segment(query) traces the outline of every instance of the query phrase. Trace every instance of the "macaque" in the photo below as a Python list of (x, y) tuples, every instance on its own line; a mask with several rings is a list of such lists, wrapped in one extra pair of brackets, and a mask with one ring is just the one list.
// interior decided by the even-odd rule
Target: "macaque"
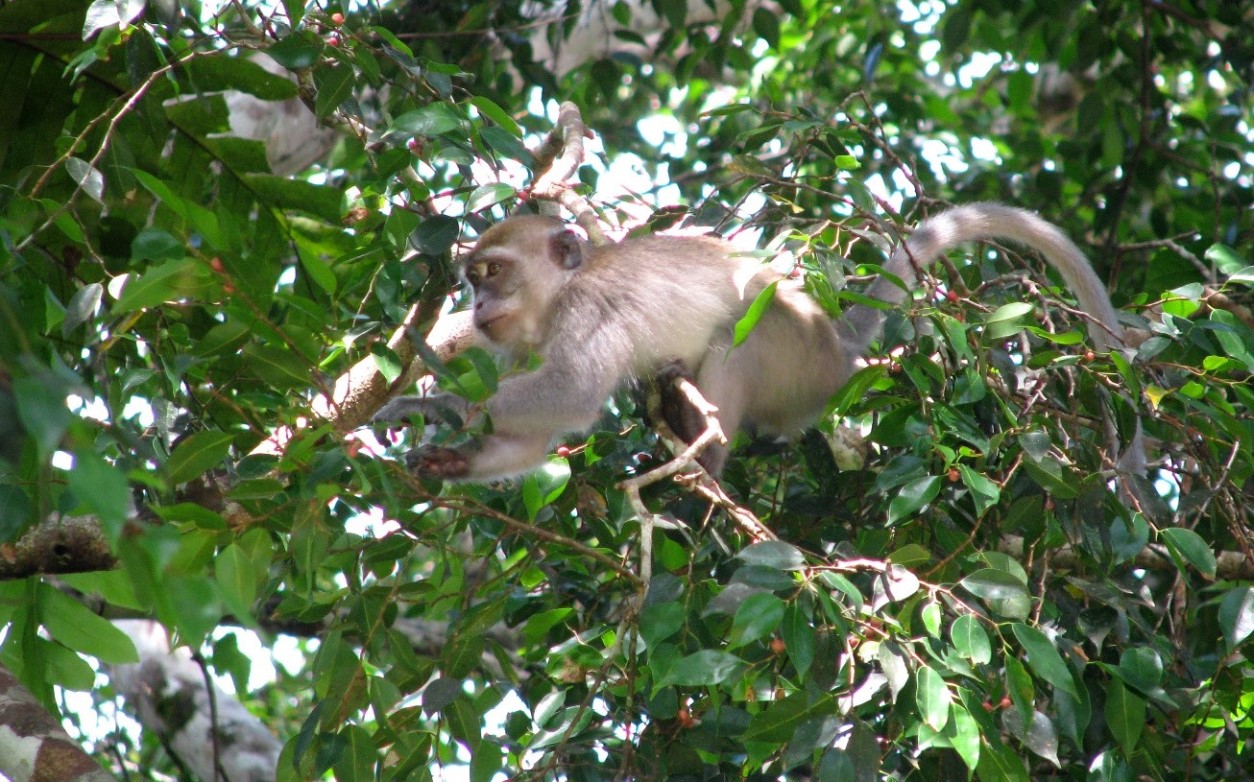
[[(418, 474), (453, 480), (481, 481), (523, 473), (541, 465), (557, 437), (591, 428), (601, 413), (604, 402), (624, 381), (647, 376), (676, 361), (691, 371), (702, 394), (716, 407), (722, 428), (729, 436), (744, 426), (766, 434), (793, 435), (814, 421), (882, 330), (885, 310), (861, 304), (848, 307), (841, 319), (834, 322), (801, 286), (717, 238), (652, 235), (598, 248), (587, 244), (555, 218), (517, 215), (487, 230), (463, 262), (463, 276), (472, 289), (474, 326), (505, 356), (523, 363), (532, 352), (541, 359), (538, 368), (505, 377), (492, 397), (478, 407), (450, 394), (396, 397), (374, 416), (380, 422), (449, 409), (466, 421), (486, 411), (493, 429), (471, 448), (421, 447), (410, 455), (410, 465)], [(1057, 227), (1024, 210), (989, 202), (957, 207), (922, 221), (907, 241), (893, 253), (884, 268), (912, 288), (918, 284), (919, 269), (963, 242), (1003, 239), (1037, 250), (1058, 270), (1091, 320), (1089, 337), (1101, 351), (1123, 347), (1123, 332), (1105, 289), (1078, 248)], [(743, 344), (733, 347), (733, 328), (766, 285), (778, 283), (771, 304)], [(885, 277), (870, 285), (868, 296), (896, 306), (908, 293)], [(1121, 469), (1141, 473), (1144, 465), (1139, 427), (1120, 460)], [(727, 460), (726, 446), (711, 444), (701, 461), (716, 476)]]

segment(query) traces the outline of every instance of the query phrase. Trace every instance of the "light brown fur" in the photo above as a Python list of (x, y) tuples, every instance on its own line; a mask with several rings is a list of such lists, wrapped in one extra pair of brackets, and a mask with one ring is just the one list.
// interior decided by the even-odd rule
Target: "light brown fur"
[[(431, 449), (415, 456), (415, 469), (447, 478), (481, 480), (524, 472), (541, 464), (556, 437), (591, 427), (610, 394), (625, 381), (651, 374), (668, 361), (680, 360), (693, 371), (698, 388), (719, 410), (720, 423), (729, 434), (746, 425), (770, 433), (792, 434), (809, 425), (852, 373), (855, 361), (879, 335), (884, 315), (880, 308), (852, 306), (842, 321), (834, 324), (802, 288), (723, 242), (712, 238), (649, 236), (599, 248), (580, 241), (553, 217), (514, 217), (486, 231), (462, 266), (475, 292), (475, 323), (501, 351), (520, 359), (534, 351), (542, 360), (537, 370), (506, 377), (485, 406), (494, 428), (477, 449)], [(1099, 349), (1121, 348), (1123, 333), (1104, 288), (1077, 247), (1054, 226), (1026, 211), (995, 204), (973, 204), (955, 208), (922, 222), (884, 267), (913, 288), (921, 268), (949, 249), (967, 241), (1004, 238), (1039, 250), (1062, 275), (1083, 309), (1097, 321), (1089, 333)], [(400, 397), (381, 409), (376, 420), (392, 420), (445, 405), (466, 414), (473, 412), (458, 399), (442, 395), (428, 398)], [(732, 330), (757, 295), (772, 282), (778, 283), (772, 304), (743, 344), (732, 348)], [(906, 292), (885, 278), (875, 282), (867, 294), (891, 304), (903, 302)], [(1123, 467), (1134, 472), (1144, 469), (1140, 432), (1124, 452)], [(726, 449), (715, 446), (702, 461), (717, 473), (726, 459)]]

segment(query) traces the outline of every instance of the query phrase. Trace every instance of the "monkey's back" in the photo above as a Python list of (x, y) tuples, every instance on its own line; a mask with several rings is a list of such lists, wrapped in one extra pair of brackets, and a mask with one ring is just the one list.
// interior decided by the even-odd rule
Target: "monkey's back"
[(734, 247), (721, 240), (704, 237), (647, 236), (592, 250), (581, 273), (574, 277), (566, 294), (569, 304), (560, 310), (595, 313), (595, 322), (587, 324), (593, 332), (614, 332), (629, 342), (633, 363), (624, 370), (633, 375), (651, 372), (661, 362), (679, 358), (695, 368), (709, 349), (712, 338), (728, 333), (763, 287), (780, 276), (751, 257), (736, 257)]

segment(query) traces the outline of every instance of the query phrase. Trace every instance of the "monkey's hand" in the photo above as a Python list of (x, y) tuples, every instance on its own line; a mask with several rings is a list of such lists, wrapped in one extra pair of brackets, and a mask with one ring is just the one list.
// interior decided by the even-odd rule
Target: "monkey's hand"
[(464, 478), (469, 474), (470, 464), (467, 455), (456, 449), (428, 445), (413, 449), (406, 456), (406, 463), (411, 472), (420, 477), (432, 477), (444, 480), (455, 480)]
[(379, 423), (402, 421), (420, 415), (427, 424), (438, 418), (449, 420), (460, 428), (471, 412), (468, 403), (459, 397), (448, 394), (436, 394), (431, 396), (402, 396), (394, 398), (377, 411), (372, 418), (372, 422)]

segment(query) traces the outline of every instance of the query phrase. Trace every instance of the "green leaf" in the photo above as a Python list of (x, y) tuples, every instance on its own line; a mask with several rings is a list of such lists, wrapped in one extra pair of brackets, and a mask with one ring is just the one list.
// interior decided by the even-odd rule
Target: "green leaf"
[(1117, 671), (1120, 677), (1124, 682), (1144, 692), (1149, 692), (1162, 683), (1164, 668), (1162, 660), (1154, 649), (1146, 647), (1133, 647), (1123, 650)]
[[(503, 768), (503, 749), (492, 741), (481, 741), (473, 750), (470, 767), (469, 782), (490, 782), (497, 777), (498, 773)], [(374, 779), (372, 775), (363, 779)]]
[(225, 243), (220, 224), (214, 212), (175, 193), (166, 182), (142, 170), (133, 168), (128, 170), (141, 184), (161, 201), (163, 205), (188, 222), (210, 247), (223, 247)]
[(109, 540), (116, 541), (121, 532), (132, 507), (130, 488), (122, 472), (95, 453), (88, 451), (77, 451), (75, 455), (74, 466), (66, 475), (66, 480), (76, 499), (96, 513), (104, 527)]
[(884, 676), (887, 681), (892, 698), (895, 702), (902, 691), (910, 681), (911, 672), (909, 666), (909, 662), (905, 652), (899, 644), (891, 641), (880, 642), (876, 655), (876, 659)]
[(1228, 282), (1235, 281), (1249, 283), (1254, 282), (1254, 266), (1248, 266), (1247, 261), (1235, 250), (1227, 245), (1216, 243), (1207, 248), (1203, 257), (1211, 264), (1217, 267), (1222, 277), (1227, 277)]
[(799, 570), (805, 567), (805, 561), (803, 553), (796, 547), (783, 541), (760, 541), (742, 550), (735, 556), (747, 564), (767, 567), (785, 571), (792, 571)]
[(28, 493), (18, 486), (0, 483), (0, 544), (12, 542), (25, 532), (28, 526), (36, 522), (35, 506)]
[(1211, 548), (1200, 535), (1189, 529), (1178, 527), (1166, 527), (1160, 534), (1169, 551), (1178, 564), (1185, 562), (1190, 564), (1205, 576), (1212, 578), (1217, 574), (1217, 560)]
[(942, 486), (940, 476), (928, 475), (905, 484), (890, 501), (888, 512), (888, 523), (891, 525), (913, 516), (939, 496)]
[[(1015, 657), (1007, 656), (1005, 659), (1007, 690), (1017, 711), (1021, 714), (1030, 711), (1034, 706), (1035, 694), (1036, 690), (1033, 679), (1023, 664)], [(1065, 692), (1061, 697), (1070, 697)]]
[(964, 464), (959, 464), (958, 468), (963, 484), (971, 491), (977, 513), (982, 515), (990, 508), (995, 506), (1000, 501), (1000, 488), (996, 483)]
[(741, 345), (749, 336), (769, 307), (774, 298), (778, 282), (773, 282), (768, 285), (757, 295), (744, 316), (735, 324), (734, 331), (733, 347)]
[(468, 212), (476, 212), (503, 202), (514, 196), (517, 191), (513, 186), (505, 183), (493, 183), (478, 187), (471, 194), (467, 202), (466, 208)]
[(444, 103), (432, 103), (413, 111), (407, 112), (395, 118), (387, 132), (389, 136), (406, 136), (432, 138), (448, 134), (464, 137), (467, 130), (467, 121), (451, 105)]
[(218, 431), (202, 431), (187, 437), (178, 444), (164, 466), (171, 486), (177, 486), (200, 476), (210, 469), (220, 464), (226, 455), (233, 439), (231, 435)]
[(66, 309), (66, 316), (61, 325), (61, 333), (63, 337), (67, 337), (79, 326), (87, 322), (93, 318), (104, 296), (104, 286), (98, 283), (89, 283), (76, 291)]
[(245, 175), (243, 180), (263, 202), (277, 209), (303, 211), (331, 223), (338, 223), (343, 215), (343, 194), (341, 190), (331, 186), (314, 184), (310, 182), (267, 174), (254, 173)]
[(112, 308), (115, 313), (122, 313), (156, 306), (163, 303), (186, 299), (196, 299), (218, 288), (218, 282), (205, 264), (192, 258), (183, 258), (161, 264), (138, 276), (131, 276), (127, 281), (117, 301)]
[(108, 664), (123, 664), (139, 662), (139, 656), (131, 639), (110, 622), (89, 610), (82, 604), (48, 584), (41, 584), (39, 588), (39, 604), (41, 621), (52, 637), (73, 650), (91, 655)]
[(922, 608), (920, 612), (920, 617), (929, 636), (940, 639), (941, 634), (941, 624), (943, 617), (943, 611), (941, 605), (934, 601), (928, 601)]
[(1054, 645), (1045, 634), (1038, 630), (1022, 623), (1012, 623), (1011, 628), (1027, 655), (1027, 663), (1036, 675), (1057, 688), (1075, 697), (1079, 697), (1076, 691), (1074, 679), (1068, 667)]
[(543, 508), (557, 500), (562, 494), (571, 478), (571, 466), (565, 459), (548, 461), (538, 470), (531, 471), (523, 480), (523, 502), (527, 507), (527, 518), (533, 521)]
[(377, 751), (371, 733), (359, 726), (350, 724), (343, 727), (338, 737), (341, 741), (342, 751), (338, 759), (333, 763), (336, 782), (371, 782), (376, 778), (373, 773), (377, 755)]
[(296, 83), (283, 76), (269, 72), (251, 59), (225, 51), (192, 59), (184, 65), (184, 72), (199, 93), (219, 92), (229, 90), (244, 92), (265, 101), (281, 101), (296, 97), (298, 93)]
[(765, 742), (784, 743), (791, 739), (799, 725), (816, 717), (835, 713), (835, 700), (829, 695), (822, 695), (807, 705), (808, 694), (797, 691), (780, 701), (774, 701), (764, 710), (753, 717), (741, 739), (746, 742)]
[(752, 25), (755, 32), (773, 48), (778, 49), (780, 42), (780, 19), (776, 12), (763, 8), (756, 8), (752, 17)]
[(1022, 580), (1005, 571), (989, 568), (985, 568), (975, 572), (960, 581), (959, 585), (965, 588), (973, 594), (987, 600), (1000, 600), (1027, 596), (1026, 585)]
[(722, 683), (745, 664), (739, 658), (724, 651), (707, 649), (679, 658), (660, 680), (655, 685), (655, 690), (670, 684), (681, 686), (709, 686)]
[(87, 42), (99, 31), (109, 28), (119, 29), (125, 27), (142, 13), (146, 4), (145, 0), (93, 0), (87, 10), (82, 29), (82, 39)]
[(786, 609), (781, 628), (781, 635), (789, 658), (800, 677), (805, 677), (813, 664), (817, 643), (815, 629), (802, 610), (796, 603), (790, 603)]
[(773, 594), (762, 593), (749, 596), (736, 610), (728, 640), (728, 649), (735, 649), (757, 640), (767, 637), (777, 631), (784, 617), (784, 602)]
[(1029, 782), (1030, 778), (1022, 758), (1014, 751), (998, 740), (987, 740), (981, 747), (976, 773), (981, 782)]
[(309, 387), (311, 381), (312, 369), (297, 356), (280, 348), (250, 342), (243, 350), (243, 354), (251, 370), (261, 379), (278, 391)]
[(484, 637), (478, 633), (460, 632), (445, 646), (441, 659), (441, 668), (446, 675), (455, 678), (464, 678), (480, 665), (485, 646)]
[(105, 183), (103, 174), (87, 162), (75, 157), (66, 160), (66, 171), (70, 176), (88, 196), (98, 203), (104, 205), (104, 195)]
[(183, 132), (199, 138), (206, 143), (212, 143), (214, 139), (205, 137), (215, 134), (227, 132), (230, 128), (230, 113), (223, 94), (186, 96), (181, 100), (169, 103), (164, 106), (166, 118)]
[(131, 245), (131, 256), (134, 261), (151, 260), (183, 260), (186, 254), (186, 248), (184, 244), (172, 235), (165, 231), (158, 228), (146, 227), (137, 234)]
[(639, 624), (639, 630), (647, 649), (655, 649), (658, 645), (678, 632), (684, 625), (686, 618), (686, 613), (683, 605), (677, 602), (665, 602), (648, 605), (641, 613)]
[(251, 616), (257, 595), (258, 579), (253, 566), (253, 560), (239, 544), (232, 543), (222, 550), (215, 559), (215, 577), (229, 606), (241, 617)]
[[(310, 30), (300, 30), (281, 39), (264, 51), (287, 70), (297, 71), (314, 66), (324, 46), (320, 38)], [(302, 0), (284, 0), (286, 5), (294, 25), (301, 15), (298, 11), (294, 16), (290, 12), (294, 6), (298, 10), (303, 8)]]
[(516, 137), (522, 137), (522, 130), (509, 114), (488, 98), (481, 96), (474, 96), (469, 101), (479, 112), (483, 116), (487, 118)]
[(961, 581), (960, 585), (987, 602), (990, 607), (1002, 616), (1021, 619), (1027, 616), (1031, 606), (1031, 599), (1027, 591), (1024, 579), (1012, 573), (987, 567), (976, 572)]
[(992, 658), (991, 644), (987, 634), (976, 618), (968, 614), (964, 614), (956, 619), (950, 627), (950, 636), (957, 652), (968, 659), (974, 664), (981, 665), (989, 663)]
[(90, 692), (95, 685), (96, 671), (78, 654), (62, 645), (36, 637), (36, 659), (42, 660), (47, 668), (47, 679), (52, 683), (69, 690), (81, 692)]
[(949, 739), (950, 745), (960, 756), (970, 771), (976, 771), (980, 756), (981, 736), (979, 724), (966, 708), (960, 702), (954, 702), (951, 706), (951, 718), (945, 730), (945, 735)]
[(1117, 679), (1111, 679), (1108, 687), (1104, 711), (1107, 723), (1111, 733), (1119, 744), (1125, 756), (1130, 758), (1134, 756), (1137, 744), (1145, 724), (1147, 702), (1135, 694)]
[(1034, 311), (1033, 305), (1026, 302), (1011, 302), (1000, 307), (984, 319), (985, 325), (985, 334), (989, 340), (1000, 340), (1018, 333), (1025, 327), (1025, 318)]
[(1008, 710), (1003, 712), (1003, 723), (1011, 734), (1036, 754), (1050, 761), (1057, 767), (1062, 767), (1057, 754), (1058, 748), (1058, 737), (1054, 724), (1048, 716), (1039, 711), (1033, 711), (1030, 722), (1025, 726), (1022, 719), (1014, 712)]
[(66, 395), (33, 377), (22, 377), (13, 381), (12, 386), (17, 409), (17, 416), (23, 427), (36, 443), (41, 457), (45, 457), (58, 447), (72, 420), (72, 416), (66, 404)]
[(944, 679), (937, 671), (925, 665), (916, 672), (916, 704), (924, 721), (929, 727), (938, 732), (944, 729), (949, 720), (950, 708), (952, 698)]
[(1224, 637), (1230, 649), (1235, 649), (1254, 633), (1254, 587), (1239, 587), (1230, 590), (1221, 600), (1218, 616)]
[(920, 587), (920, 581), (911, 571), (899, 565), (890, 565), (887, 571), (874, 575), (872, 610), (878, 611), (888, 604), (903, 601), (917, 593)]
[(500, 128), (492, 126), (479, 129), (479, 138), (496, 155), (505, 159), (521, 161), (526, 165), (534, 165), (534, 157), (520, 139)]
[(460, 679), (441, 676), (428, 683), (422, 690), (422, 711), (430, 716), (441, 712), (456, 699), (465, 696), (464, 681)]
[(1042, 432), (1027, 432), (1020, 439), (1025, 453), (1028, 457), (1023, 463), (1029, 474), (1040, 486), (1060, 499), (1074, 499), (1078, 494), (1078, 482), (1070, 475), (1064, 475), (1064, 466), (1048, 450), (1051, 440)]
[(317, 95), (315, 103), (315, 114), (319, 119), (324, 118), (331, 114), (346, 100), (351, 96), (354, 83), (354, 70), (346, 65), (334, 65), (330, 67), (320, 67), (314, 71), (314, 80), (317, 87)]
[(444, 215), (434, 215), (423, 221), (414, 232), (413, 243), (416, 249), (426, 254), (438, 256), (445, 254), (455, 243), (460, 230), (460, 223), (454, 218)]

